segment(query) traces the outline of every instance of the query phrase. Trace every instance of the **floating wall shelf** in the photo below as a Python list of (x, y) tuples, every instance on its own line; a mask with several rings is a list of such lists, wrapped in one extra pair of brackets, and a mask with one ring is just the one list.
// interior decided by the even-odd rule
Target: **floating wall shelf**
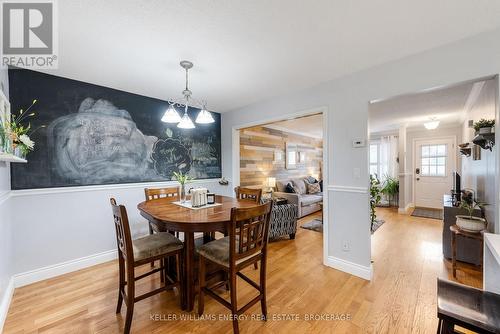
[(6, 153), (0, 153), (0, 161), (12, 162), (19, 163), (27, 163), (27, 160), (16, 156), (12, 154)]

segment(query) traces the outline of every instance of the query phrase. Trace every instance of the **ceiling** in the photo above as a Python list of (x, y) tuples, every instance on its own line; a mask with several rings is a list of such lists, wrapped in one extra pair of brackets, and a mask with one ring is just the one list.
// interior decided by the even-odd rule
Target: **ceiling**
[(422, 92), (400, 96), (373, 103), (370, 105), (369, 114), (369, 128), (371, 133), (390, 132), (398, 129), (402, 126), (407, 126), (408, 130), (417, 129), (425, 129), (423, 124), (433, 118), (440, 121), (439, 127), (445, 127), (458, 126), (463, 123), (466, 112), (470, 105), (474, 103), (477, 96), (481, 90), (488, 89), (494, 89), (495, 85), (485, 85), (485, 81), (479, 81), (477, 82), (470, 82)]
[(276, 122), (269, 124), (263, 126), (272, 129), (283, 130), (292, 133), (320, 139), (323, 138), (323, 119), (322, 114), (318, 114), (314, 115), (308, 116), (282, 121)]
[(207, 99), (211, 110), (224, 112), (284, 93), (312, 86), (344, 75), (480, 33), (500, 26), (500, 1), (492, 0), (404, 0), (318, 0), (314, 1), (292, 0), (214, 0), (210, 1), (188, 0), (152, 0), (146, 1), (124, 0), (58, 0), (59, 24), (59, 69), (49, 73), (162, 99), (179, 96), (184, 86), (184, 74), (178, 64), (182, 58), (195, 62), (190, 78), (193, 97)]

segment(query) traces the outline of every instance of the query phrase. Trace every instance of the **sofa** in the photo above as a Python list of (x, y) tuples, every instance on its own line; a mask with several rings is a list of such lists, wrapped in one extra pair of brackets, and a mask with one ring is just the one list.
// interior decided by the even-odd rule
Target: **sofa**
[[(273, 192), (273, 198), (286, 198), (289, 204), (293, 204), (297, 205), (298, 211), (298, 218), (300, 218), (318, 211), (322, 209), (323, 193), (321, 192), (313, 194), (308, 194), (307, 189), (308, 177), (302, 178), (276, 180), (276, 190), (278, 191)], [(286, 187), (290, 182), (296, 190), (295, 194), (286, 192)]]

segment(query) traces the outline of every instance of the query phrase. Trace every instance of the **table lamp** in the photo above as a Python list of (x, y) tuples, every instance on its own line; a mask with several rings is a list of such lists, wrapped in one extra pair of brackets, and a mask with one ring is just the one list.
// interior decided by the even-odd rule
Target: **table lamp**
[(271, 193), (272, 193), (276, 185), (276, 178), (274, 177), (268, 177), (267, 179), (266, 177), (265, 185), (268, 189), (268, 192)]

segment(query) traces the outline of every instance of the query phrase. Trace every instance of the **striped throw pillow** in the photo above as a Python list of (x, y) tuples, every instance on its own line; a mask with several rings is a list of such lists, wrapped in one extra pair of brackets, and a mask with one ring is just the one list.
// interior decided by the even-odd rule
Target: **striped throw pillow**
[(315, 183), (311, 184), (307, 184), (307, 190), (308, 194), (315, 194), (321, 192), (320, 184), (318, 183)]

